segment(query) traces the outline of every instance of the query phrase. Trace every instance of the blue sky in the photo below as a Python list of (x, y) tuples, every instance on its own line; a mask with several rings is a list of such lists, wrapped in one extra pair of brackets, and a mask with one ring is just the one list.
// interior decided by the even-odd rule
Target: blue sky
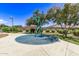
[(39, 11), (44, 11), (45, 14), (49, 8), (57, 6), (58, 7), (63, 7), (64, 4), (62, 3), (0, 3), (0, 23), (3, 23), (7, 25), (11, 25), (11, 20), (8, 18), (11, 16), (13, 16), (14, 20), (14, 25), (23, 25), (24, 26), (25, 25), (25, 21), (32, 16), (34, 10), (35, 11), (37, 9), (41, 10)]

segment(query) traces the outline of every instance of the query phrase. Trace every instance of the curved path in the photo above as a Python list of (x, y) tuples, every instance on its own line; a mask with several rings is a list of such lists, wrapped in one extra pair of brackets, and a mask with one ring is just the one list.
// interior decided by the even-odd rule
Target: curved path
[(24, 34), (9, 34), (9, 36), (2, 38), (0, 38), (0, 57), (1, 55), (6, 56), (66, 56), (64, 55), (69, 56), (79, 56), (79, 45), (77, 45), (63, 41), (59, 40), (61, 41), (53, 43), (52, 44), (40, 45), (32, 45), (19, 43), (15, 41), (15, 38), (22, 35), (26, 35)]

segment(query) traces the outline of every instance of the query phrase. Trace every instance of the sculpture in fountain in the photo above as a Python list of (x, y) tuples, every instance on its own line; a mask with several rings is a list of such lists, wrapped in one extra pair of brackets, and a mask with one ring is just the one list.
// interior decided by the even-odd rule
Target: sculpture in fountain
[[(42, 37), (42, 26), (44, 22), (44, 17), (43, 13), (41, 14), (40, 15), (38, 11), (37, 13), (34, 13), (33, 19), (34, 19), (36, 23), (36, 27), (35, 34), (40, 34)], [(43, 18), (41, 20), (41, 15)]]
[(37, 13), (35, 12), (33, 16), (33, 20), (34, 20), (36, 26), (35, 33), (34, 35), (29, 34), (31, 35), (24, 35), (16, 38), (16, 41), (22, 43), (23, 43), (27, 44), (25, 43), (30, 44), (38, 45), (41, 44), (46, 44), (58, 41), (57, 37), (50, 35), (46, 35), (44, 34), (43, 36), (42, 31), (42, 26), (45, 22), (44, 14), (42, 13), (41, 15), (38, 11)]

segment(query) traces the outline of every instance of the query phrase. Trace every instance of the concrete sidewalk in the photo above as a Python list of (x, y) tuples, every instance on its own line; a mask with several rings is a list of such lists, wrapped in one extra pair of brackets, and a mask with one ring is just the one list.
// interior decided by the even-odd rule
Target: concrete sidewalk
[(0, 38), (0, 56), (3, 56), (1, 55), (6, 56), (66, 56), (64, 55), (69, 56), (79, 56), (79, 45), (77, 45), (70, 43), (60, 40), (60, 41), (55, 43), (43, 45), (31, 45), (19, 43), (15, 41), (15, 38), (22, 35), (26, 35), (24, 34), (9, 34), (9, 36), (2, 38)]

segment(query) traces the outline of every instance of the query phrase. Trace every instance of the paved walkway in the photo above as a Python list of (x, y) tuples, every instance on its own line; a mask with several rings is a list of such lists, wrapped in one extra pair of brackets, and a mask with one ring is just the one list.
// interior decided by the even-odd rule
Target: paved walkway
[(19, 43), (15, 41), (15, 38), (19, 36), (23, 35), (25, 34), (9, 34), (9, 36), (2, 38), (0, 38), (0, 56), (66, 56), (64, 55), (69, 56), (79, 56), (79, 46), (74, 44), (63, 41), (59, 40), (61, 41), (53, 43), (52, 44), (40, 45), (31, 45)]

